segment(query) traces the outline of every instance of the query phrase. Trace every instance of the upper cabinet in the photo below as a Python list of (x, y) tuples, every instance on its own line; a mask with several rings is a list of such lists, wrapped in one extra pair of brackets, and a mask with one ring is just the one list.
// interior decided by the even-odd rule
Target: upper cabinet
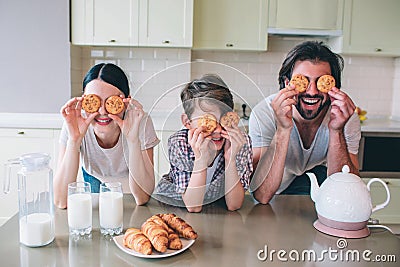
[(400, 29), (399, 31), (400, 19), (399, 13), (400, 9), (400, 0), (345, 0), (345, 12), (343, 24), (343, 37), (338, 39), (336, 44), (340, 52), (347, 54), (379, 55), (386, 56), (400, 56)]
[(133, 45), (138, 43), (138, 20), (139, 0), (117, 0), (113, 1), (103, 0), (71, 0), (71, 31), (72, 43), (78, 45), (126, 46)]
[(268, 1), (266, 0), (194, 0), (194, 15), (193, 46), (194, 49), (214, 49), (237, 50), (267, 50), (267, 34), (266, 30)]
[(78, 45), (122, 46), (187, 47), (192, 47), (193, 7), (193, 0), (117, 0), (113, 1), (105, 0), (71, 0), (71, 29), (72, 43)]
[(192, 47), (193, 9), (193, 0), (140, 0), (139, 25), (139, 46), (156, 46), (161, 47), (165, 46), (178, 47)]
[(324, 35), (341, 35), (343, 12), (343, 0), (273, 0), (269, 0), (268, 13), (269, 11), (268, 30), (269, 33), (285, 34), (291, 35), (289, 34)]

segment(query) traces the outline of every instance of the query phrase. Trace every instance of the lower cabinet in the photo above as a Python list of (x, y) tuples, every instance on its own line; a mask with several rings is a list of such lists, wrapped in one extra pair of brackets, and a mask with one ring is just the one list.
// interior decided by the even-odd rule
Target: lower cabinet
[[(50, 165), (54, 172), (56, 167), (58, 152), (58, 142), (60, 131), (60, 129), (27, 129), (5, 128), (0, 128), (0, 148), (1, 146), (0, 160), (1, 168), (5, 168), (5, 164), (8, 160), (17, 158), (24, 154), (29, 153), (40, 152), (49, 154), (51, 157)], [(20, 168), (20, 166), (16, 165), (11, 168), (10, 191), (6, 195), (3, 190), (0, 193), (0, 225), (1, 225), (18, 211), (18, 189), (17, 172)], [(6, 178), (5, 173), (3, 169), (0, 181), (2, 189)]]
[[(378, 219), (380, 224), (396, 224), (400, 223), (400, 179), (393, 178), (389, 179), (382, 179), (387, 185), (389, 189), (391, 196), (389, 204), (386, 207), (371, 214), (371, 218)], [(377, 182), (371, 184), (370, 190), (372, 202), (374, 207), (378, 204), (383, 203), (386, 199), (386, 191), (382, 185)], [(363, 178), (364, 182), (367, 183), (371, 179)]]
[(161, 177), (169, 172), (169, 168), (168, 149), (168, 138), (175, 132), (173, 131), (156, 131), (157, 135), (160, 140), (160, 143), (155, 147), (154, 152), (154, 160), (155, 176), (156, 184), (157, 184)]

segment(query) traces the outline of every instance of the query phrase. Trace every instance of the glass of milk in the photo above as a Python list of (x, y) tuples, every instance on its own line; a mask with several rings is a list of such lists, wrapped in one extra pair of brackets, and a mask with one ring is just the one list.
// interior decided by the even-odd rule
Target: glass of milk
[(70, 234), (77, 235), (81, 235), (90, 234), (92, 229), (92, 205), (91, 188), (90, 183), (86, 182), (75, 182), (68, 184), (68, 190), (67, 209), (69, 230)]
[(103, 235), (117, 235), (121, 233), (123, 228), (123, 199), (122, 186), (120, 182), (105, 182), (100, 185), (99, 202), (99, 212), (100, 230)]

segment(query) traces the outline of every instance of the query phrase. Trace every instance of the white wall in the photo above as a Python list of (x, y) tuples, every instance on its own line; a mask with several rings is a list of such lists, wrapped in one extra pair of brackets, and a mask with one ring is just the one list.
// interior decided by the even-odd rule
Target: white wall
[[(228, 68), (219, 68), (219, 73), (224, 79), (238, 94), (243, 96), (248, 102), (252, 106), (258, 103), (262, 97), (277, 92), (279, 88), (278, 79), (278, 74), (283, 60), (289, 50), (296, 44), (305, 40), (298, 38), (289, 38), (281, 39), (275, 38), (269, 40), (267, 52), (229, 52), (207, 51), (194, 51), (192, 54), (192, 60), (199, 60), (220, 62), (233, 67), (247, 75), (255, 82), (258, 87), (252, 86), (243, 78), (236, 74)], [(345, 64), (342, 79), (342, 89), (351, 96), (354, 102), (363, 109), (367, 110), (369, 116), (391, 116), (394, 89), (400, 90), (398, 81), (397, 86), (393, 84), (395, 71), (395, 59), (387, 57), (344, 56)], [(211, 68), (196, 68), (192, 70), (192, 76), (199, 76)], [(400, 69), (400, 63), (396, 69)], [(400, 110), (398, 107), (397, 115)]]
[[(132, 93), (144, 104), (145, 110), (149, 111), (152, 107), (156, 110), (165, 111), (180, 104), (178, 89), (171, 91), (171, 84), (189, 80), (200, 76), (206, 73), (215, 72), (221, 76), (234, 92), (235, 102), (241, 103), (246, 102), (251, 108), (267, 95), (277, 92), (278, 88), (278, 73), (285, 56), (290, 49), (299, 42), (304, 41), (300, 38), (280, 38), (274, 37), (269, 39), (268, 52), (208, 51), (183, 49), (143, 48), (128, 48), (94, 47), (74, 48), (75, 54), (74, 61), (78, 59), (79, 63), (72, 63), (81, 71), (73, 71), (76, 88), (75, 95), (81, 94), (81, 87), (82, 77), (92, 64), (102, 61), (110, 61), (116, 63), (126, 70), (131, 79), (133, 89)], [(400, 60), (388, 57), (344, 56), (345, 64), (342, 80), (342, 90), (346, 91), (361, 108), (367, 110), (369, 117), (378, 116), (390, 116), (394, 114), (400, 114), (400, 108), (393, 104), (395, 100), (400, 101)], [(155, 83), (149, 84), (137, 91), (145, 80), (160, 71), (176, 64), (182, 64), (184, 66), (167, 71), (168, 75), (160, 76)], [(164, 99), (163, 105), (157, 102), (162, 95)], [(191, 64), (183, 64), (191, 61)]]
[[(82, 95), (82, 80), (87, 71), (95, 64), (102, 62), (110, 62), (118, 65), (125, 71), (130, 81), (131, 95), (143, 104), (144, 110), (152, 114), (157, 113), (169, 113), (180, 107), (180, 100), (179, 96), (181, 87), (177, 86), (189, 82), (191, 78), (190, 74), (190, 65), (191, 49), (165, 48), (139, 48), (117, 47), (77, 47), (73, 46), (72, 53), (73, 60), (72, 65), (74, 68), (72, 71), (73, 96), (78, 96)], [(79, 60), (81, 62), (73, 62)]]
[(70, 61), (69, 28), (69, 1), (39, 0), (0, 0), (0, 49), (1, 53), (0, 62), (0, 96), (2, 100), (0, 107), (0, 112), (21, 112), (48, 113), (59, 112), (60, 108), (70, 96)]

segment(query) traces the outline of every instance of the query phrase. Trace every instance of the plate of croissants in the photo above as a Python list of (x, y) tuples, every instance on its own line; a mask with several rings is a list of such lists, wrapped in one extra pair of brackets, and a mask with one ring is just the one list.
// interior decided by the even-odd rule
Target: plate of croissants
[(181, 218), (172, 213), (166, 214), (157, 214), (152, 216), (145, 221), (140, 228), (128, 228), (123, 235), (115, 236), (113, 239), (116, 244), (122, 251), (135, 256), (143, 258), (160, 258), (169, 257), (181, 253), (190, 247), (195, 241), (198, 236), (197, 234), (191, 226)]

